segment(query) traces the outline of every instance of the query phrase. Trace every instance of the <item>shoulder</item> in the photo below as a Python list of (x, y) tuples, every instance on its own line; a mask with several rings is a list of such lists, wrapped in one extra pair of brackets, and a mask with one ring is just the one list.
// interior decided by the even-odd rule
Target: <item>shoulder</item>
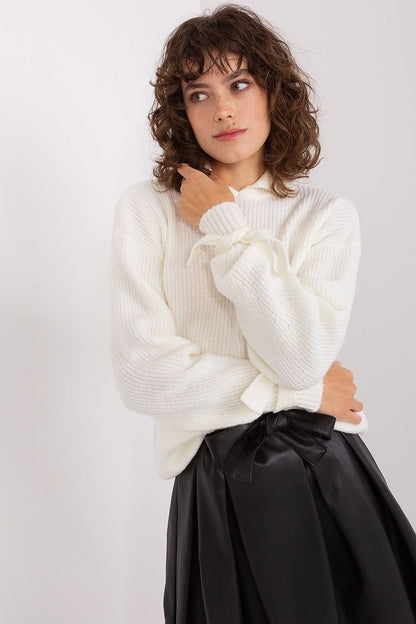
[(296, 185), (298, 192), (297, 196), (300, 201), (311, 204), (315, 209), (324, 212), (335, 212), (349, 214), (356, 214), (358, 217), (358, 211), (353, 201), (344, 195), (329, 190), (321, 187), (305, 183), (297, 182)]
[(167, 202), (171, 202), (173, 194), (171, 190), (167, 190), (154, 179), (147, 179), (138, 182), (130, 186), (123, 192), (118, 201), (115, 210), (115, 221), (120, 222), (125, 217), (130, 214), (134, 214), (139, 215), (142, 211), (149, 215), (160, 212), (161, 207)]
[(322, 243), (325, 236), (330, 236), (332, 241), (336, 235), (345, 243), (347, 237), (354, 239), (359, 238), (360, 224), (359, 212), (354, 202), (349, 198), (342, 194), (333, 192), (320, 187), (308, 184), (297, 183), (298, 192), (297, 199), (300, 205), (308, 206), (311, 213), (313, 213), (316, 228)]
[(176, 205), (178, 193), (174, 190), (165, 188), (155, 179), (147, 179), (138, 182), (127, 188), (122, 194), (115, 207), (114, 220), (114, 229), (134, 229), (134, 224), (149, 220), (155, 222), (166, 222), (167, 211)]
[(175, 191), (167, 190), (154, 179), (147, 179), (138, 182), (127, 188), (122, 194), (116, 205), (114, 214), (113, 227), (114, 234), (124, 234), (142, 246), (162, 247), (166, 238), (167, 220), (167, 213), (176, 204)]

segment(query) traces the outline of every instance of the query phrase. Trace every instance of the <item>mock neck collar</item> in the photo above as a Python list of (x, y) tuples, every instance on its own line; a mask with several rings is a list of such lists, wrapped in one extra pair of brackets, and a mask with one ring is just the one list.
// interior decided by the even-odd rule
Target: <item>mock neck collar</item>
[[(237, 197), (244, 193), (251, 194), (255, 194), (253, 193), (261, 194), (261, 191), (265, 191), (273, 194), (272, 185), (273, 179), (270, 171), (266, 169), (264, 173), (253, 183), (242, 188), (243, 189), (238, 190), (233, 187), (228, 185), (234, 196)], [(296, 190), (297, 186), (295, 181), (286, 182), (286, 185)], [(212, 171), (211, 163), (207, 163), (206, 168)]]
[(267, 169), (262, 175), (262, 176), (253, 183), (242, 188), (242, 189), (238, 190), (231, 186), (229, 186), (230, 189), (240, 194), (241, 193), (253, 189), (260, 189), (268, 191), (271, 191), (272, 185), (272, 177), (269, 171)]

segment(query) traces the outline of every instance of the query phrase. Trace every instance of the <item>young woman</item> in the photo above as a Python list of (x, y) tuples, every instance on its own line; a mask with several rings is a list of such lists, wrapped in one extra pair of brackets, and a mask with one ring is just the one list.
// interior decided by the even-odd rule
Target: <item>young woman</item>
[(114, 224), (112, 260), (112, 347), (114, 371), (122, 398), (131, 410), (154, 417), (155, 470), (164, 479), (175, 477), (168, 521), (164, 612), (166, 624), (416, 624), (416, 535), (360, 435), (369, 427), (353, 382), (353, 373), (334, 361), (343, 343), (353, 303), (360, 252), (359, 218), (355, 206), (345, 197), (296, 181), (318, 164), (320, 149), (315, 108), (311, 105), (309, 77), (298, 67), (288, 47), (272, 27), (247, 8), (226, 4), (210, 14), (181, 23), (167, 41), (155, 81), (155, 102), (149, 115), (152, 134), (163, 150), (151, 179), (128, 188), (117, 206)]

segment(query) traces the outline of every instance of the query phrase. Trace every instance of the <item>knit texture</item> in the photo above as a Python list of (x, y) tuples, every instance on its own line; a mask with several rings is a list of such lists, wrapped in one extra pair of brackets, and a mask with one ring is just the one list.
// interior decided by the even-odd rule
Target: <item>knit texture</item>
[[(184, 469), (198, 450), (205, 434), (217, 429), (250, 422), (265, 412), (299, 407), (314, 412), (318, 410), (322, 397), (324, 376), (341, 349), (346, 333), (354, 297), (361, 248), (359, 217), (355, 206), (346, 198), (307, 184), (290, 183), (297, 191), (296, 197), (278, 198), (271, 192), (271, 176), (267, 171), (257, 182), (238, 191), (230, 187), (235, 201), (219, 203), (204, 213), (197, 229), (179, 216), (179, 193), (174, 190), (164, 191), (155, 180), (146, 180), (131, 187), (123, 194), (115, 210), (111, 254), (111, 353), (114, 375), (123, 402), (130, 410), (154, 418), (154, 456), (156, 473), (163, 479), (173, 478)], [(369, 429), (365, 412), (359, 412), (362, 421), (356, 425), (336, 420), (335, 430), (362, 434)]]

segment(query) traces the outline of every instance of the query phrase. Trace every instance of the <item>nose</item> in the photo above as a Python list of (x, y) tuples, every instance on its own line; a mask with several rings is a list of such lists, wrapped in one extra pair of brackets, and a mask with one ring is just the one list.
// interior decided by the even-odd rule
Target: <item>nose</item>
[(216, 102), (215, 113), (215, 121), (222, 121), (226, 119), (234, 118), (235, 112), (235, 107), (233, 103), (230, 98), (222, 96), (223, 97), (218, 98)]

